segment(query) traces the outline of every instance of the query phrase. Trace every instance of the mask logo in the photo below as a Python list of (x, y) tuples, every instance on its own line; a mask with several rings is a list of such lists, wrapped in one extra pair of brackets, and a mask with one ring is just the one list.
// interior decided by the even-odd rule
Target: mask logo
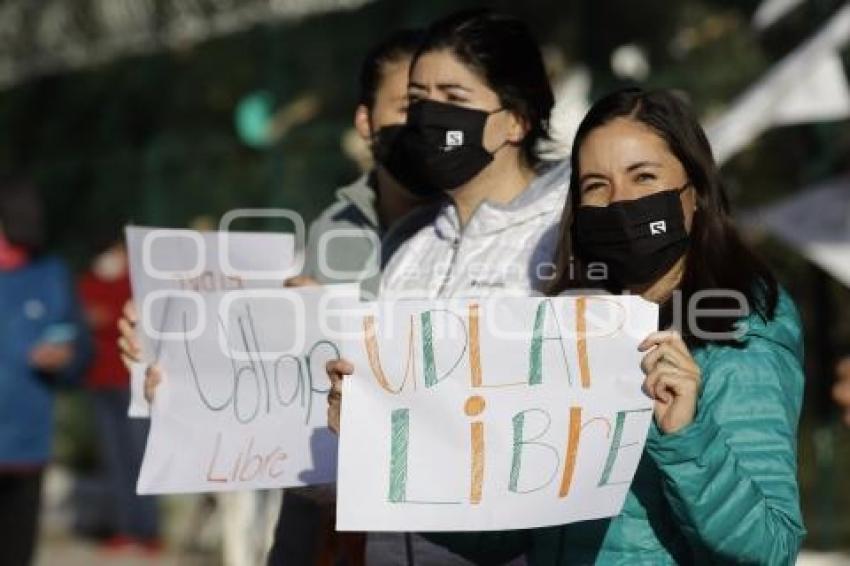
[(666, 221), (662, 220), (661, 221), (657, 221), (649, 223), (650, 231), (651, 235), (655, 236), (656, 235), (664, 234), (667, 232), (666, 225)]
[(446, 147), (455, 147), (462, 146), (464, 142), (464, 132), (460, 130), (450, 130), (446, 132)]

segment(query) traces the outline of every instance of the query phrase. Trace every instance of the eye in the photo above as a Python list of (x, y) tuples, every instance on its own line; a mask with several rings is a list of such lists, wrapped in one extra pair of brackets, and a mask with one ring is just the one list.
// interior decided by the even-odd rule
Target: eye
[(460, 105), (466, 104), (470, 101), (466, 98), (455, 94), (449, 94), (447, 97), (447, 102)]
[(635, 181), (639, 183), (643, 183), (650, 182), (657, 180), (656, 175), (646, 172), (640, 172), (635, 177)]
[(604, 183), (598, 182), (594, 182), (596, 183), (589, 183), (585, 185), (582, 189), (582, 193), (588, 193), (601, 188), (604, 187)]

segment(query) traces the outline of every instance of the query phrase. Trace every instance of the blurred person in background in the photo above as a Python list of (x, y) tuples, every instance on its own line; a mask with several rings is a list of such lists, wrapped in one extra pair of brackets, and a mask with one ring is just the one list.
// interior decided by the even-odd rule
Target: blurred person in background
[(41, 198), (35, 187), (15, 179), (0, 180), (0, 531), (3, 543), (0, 553), (0, 561), (7, 566), (25, 566), (33, 561), (39, 525), (40, 500), (45, 469), (51, 458), (54, 394), (58, 386), (74, 384), (82, 377), (90, 352), (89, 338), (77, 302), (73, 281), (67, 268), (60, 259), (45, 252), (46, 234), (44, 213)]
[(850, 356), (846, 356), (836, 364), (835, 371), (836, 382), (833, 388), (833, 398), (837, 404), (841, 413), (841, 417), (845, 425), (850, 426)]
[(122, 308), (131, 295), (127, 254), (123, 242), (110, 233), (111, 238), (101, 245), (88, 270), (78, 284), (84, 310), (94, 341), (94, 359), (87, 376), (86, 384), (93, 402), (101, 459), (105, 469), (110, 494), (112, 537), (105, 542), (105, 549), (114, 551), (138, 548), (155, 554), (160, 550), (157, 503), (155, 497), (135, 495), (135, 486), (145, 448), (149, 425), (149, 420), (129, 418), (127, 414), (130, 398), (129, 373), (123, 365), (115, 345), (119, 336), (117, 322), (122, 314)]

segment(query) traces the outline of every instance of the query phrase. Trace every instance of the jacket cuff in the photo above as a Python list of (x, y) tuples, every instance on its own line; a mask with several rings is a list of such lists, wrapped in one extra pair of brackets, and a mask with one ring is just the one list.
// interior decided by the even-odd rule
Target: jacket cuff
[(697, 461), (699, 457), (705, 455), (707, 447), (715, 441), (720, 432), (719, 426), (710, 418), (696, 420), (673, 434), (665, 434), (660, 431), (654, 421), (646, 445), (647, 450), (658, 465), (673, 465), (691, 461)]

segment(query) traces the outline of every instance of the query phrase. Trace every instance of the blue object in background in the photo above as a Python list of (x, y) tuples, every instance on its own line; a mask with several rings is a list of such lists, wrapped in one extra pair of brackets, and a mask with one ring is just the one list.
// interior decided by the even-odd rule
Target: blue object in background
[(243, 143), (255, 148), (267, 148), (272, 142), (269, 132), (269, 127), (274, 111), (274, 97), (267, 91), (255, 91), (241, 99), (235, 109), (235, 124), (238, 136)]

